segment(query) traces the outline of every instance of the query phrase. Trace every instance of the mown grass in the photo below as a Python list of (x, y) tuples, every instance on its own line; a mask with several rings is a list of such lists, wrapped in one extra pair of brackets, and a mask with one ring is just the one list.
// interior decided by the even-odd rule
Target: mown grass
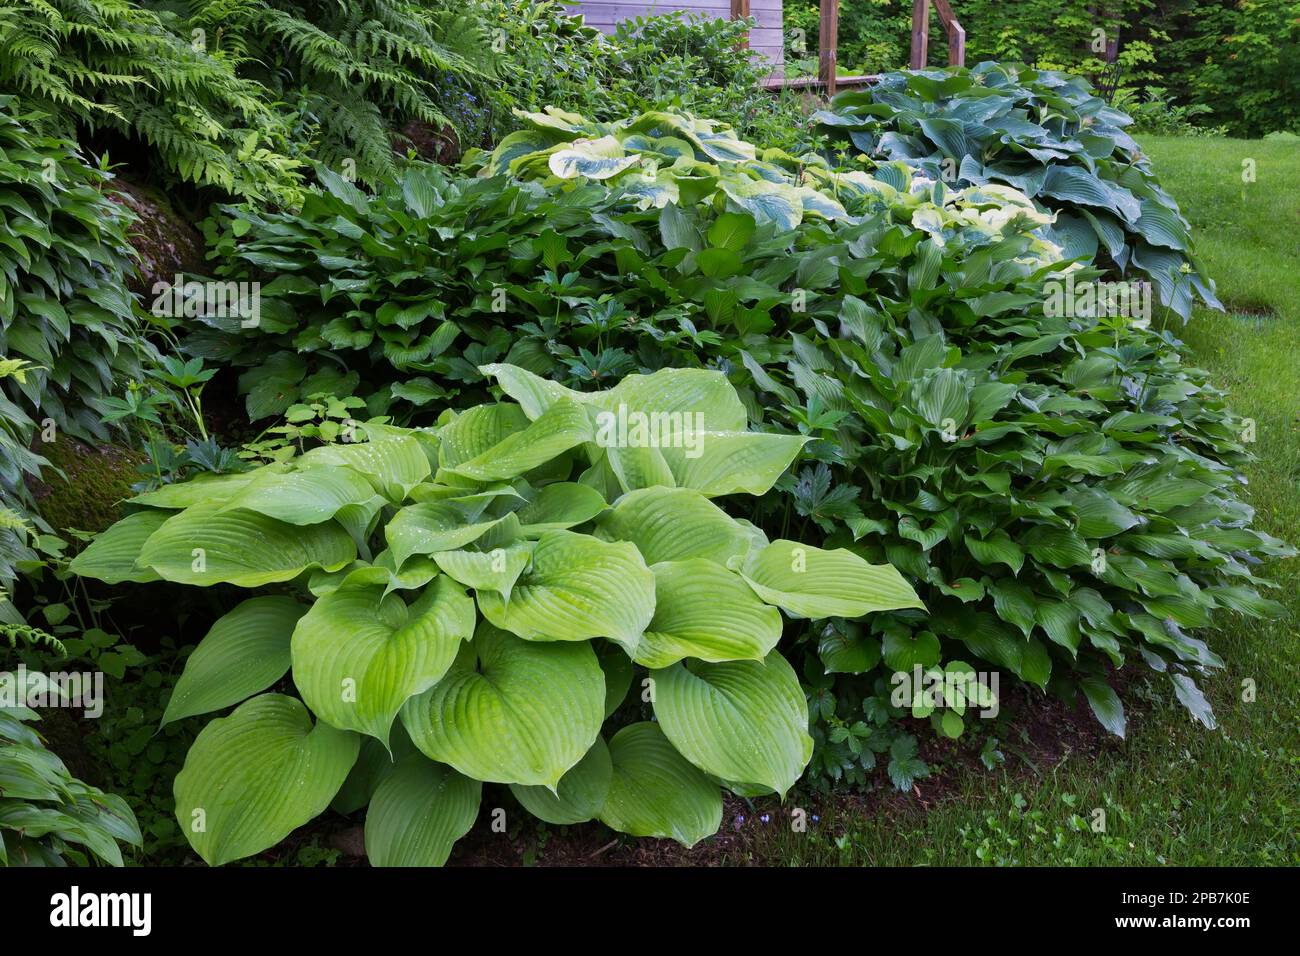
[[(1068, 757), (1051, 767), (1031, 767), (1008, 750), (1007, 762), (994, 772), (953, 771), (940, 801), (926, 810), (916, 800), (878, 813), (851, 803), (821, 806), (811, 797), (802, 801), (821, 818), (800, 834), (774, 821), (730, 861), (802, 865), (969, 865), (985, 863), (1044, 865), (1295, 865), (1300, 854), (1300, 558), (1269, 567), (1289, 614), (1276, 622), (1225, 621), (1210, 641), (1228, 664), (1221, 674), (1203, 683), (1220, 723), (1215, 732), (1193, 723), (1160, 681), (1149, 694), (1144, 680), (1135, 681), (1128, 694), (1129, 738), (1098, 753)], [(1198, 249), (1228, 311), (1198, 310), (1182, 334), (1190, 360), (1210, 370), (1242, 414), (1257, 421), (1256, 461), (1248, 470), (1248, 494), (1260, 527), (1293, 543), (1300, 542), (1300, 195), (1300, 147), (1280, 142), (1146, 137), (1143, 142), (1165, 187), (1176, 197), (1194, 228)], [(1242, 182), (1243, 160), (1253, 160), (1255, 182)], [(1093, 827), (1098, 807), (1105, 811), (1104, 831)], [(1253, 703), (1243, 699), (1247, 680), (1256, 688)]]

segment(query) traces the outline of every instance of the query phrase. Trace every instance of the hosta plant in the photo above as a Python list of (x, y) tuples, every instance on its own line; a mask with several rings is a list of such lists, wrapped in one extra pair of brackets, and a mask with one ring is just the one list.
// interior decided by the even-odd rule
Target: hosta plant
[(427, 430), (364, 425), (367, 441), (326, 445), (249, 472), (169, 486), (133, 499), (134, 510), (75, 559), (73, 571), (109, 582), (166, 580), (194, 586), (257, 589), (217, 622), (187, 663), (163, 721), (237, 707), (201, 731), (175, 783), (177, 819), (198, 853), (213, 865), (258, 853), (332, 805), (346, 812), (366, 806), (366, 852), (377, 865), (438, 865), (476, 819), (483, 784), (507, 784), (527, 811), (553, 824), (597, 819), (622, 832), (694, 843), (718, 829), (721, 785), (746, 796), (789, 791), (811, 757), (807, 705), (799, 681), (777, 648), (787, 617), (846, 619), (921, 604), (893, 567), (869, 564), (855, 553), (766, 536), (716, 503), (768, 492), (807, 440), (801, 436), (748, 430), (748, 412), (722, 373), (689, 369), (630, 376), (606, 392), (579, 393), (510, 365), (483, 368), (511, 400), (446, 413)]
[(1070, 258), (1097, 259), (1128, 275), (1154, 283), (1161, 302), (1186, 319), (1196, 298), (1219, 308), (1213, 285), (1194, 256), (1188, 224), (1173, 198), (1162, 189), (1137, 142), (1124, 130), (1133, 120), (1097, 96), (1084, 78), (987, 61), (969, 70), (897, 72), (885, 75), (868, 90), (841, 93), (815, 117), (842, 157), (864, 156), (872, 161), (899, 160), (955, 185), (1006, 184), (1014, 187), (1057, 214), (1052, 233)]

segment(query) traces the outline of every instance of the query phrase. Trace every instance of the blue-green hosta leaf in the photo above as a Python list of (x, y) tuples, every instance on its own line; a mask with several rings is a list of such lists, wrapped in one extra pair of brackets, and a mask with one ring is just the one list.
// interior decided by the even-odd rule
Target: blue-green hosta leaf
[(287, 596), (261, 596), (246, 600), (216, 621), (186, 662), (183, 673), (176, 684), (162, 719), (162, 725), (187, 717), (220, 709), (239, 702), (270, 687), (288, 671), (291, 662), (290, 641), (297, 622), (307, 610), (306, 606)]
[(566, 772), (583, 758), (598, 735), (603, 716), (605, 693), (603, 672), (589, 643), (540, 643), (525, 641), (490, 626), (481, 626), (473, 641), (464, 647), (454, 666), (438, 684), (408, 701), (402, 710), (402, 721), (417, 748), (432, 759), (446, 763), (476, 780), (556, 787)]
[(845, 549), (824, 550), (779, 538), (760, 551), (752, 552), (742, 568), (742, 575), (760, 598), (796, 616), (816, 619), (836, 616), (854, 618), (876, 611), (924, 607), (913, 589), (891, 565), (870, 565), (859, 556)]
[(653, 672), (655, 714), (666, 737), (683, 756), (697, 767), (746, 793), (774, 791), (783, 796), (801, 775), (812, 754), (813, 742), (809, 735), (807, 702), (794, 671), (779, 653), (773, 652), (763, 661), (732, 661), (720, 663), (681, 663)]
[(496, 626), (531, 641), (584, 641), (596, 637), (609, 637), (632, 653), (654, 613), (654, 576), (635, 547), (629, 543), (609, 543), (590, 536), (567, 531), (544, 533), (537, 543), (530, 569), (518, 579), (507, 603), (491, 592), (478, 592), (481, 613)]
[(337, 727), (371, 735), (387, 745), (392, 722), (405, 701), (437, 683), (451, 666), (463, 642), (471, 639), (475, 625), (474, 603), (450, 577), (440, 575), (409, 607), (398, 595), (383, 596), (383, 589), (375, 585), (350, 586), (346, 585), (319, 599), (297, 625), (292, 638), (293, 681), (316, 716)]
[(545, 786), (525, 786), (512, 783), (511, 790), (522, 806), (536, 817), (548, 823), (559, 825), (568, 825), (586, 822), (596, 818), (605, 803), (613, 773), (611, 757), (605, 740), (598, 736), (591, 748), (579, 762), (565, 773), (554, 793)]
[(721, 823), (722, 801), (719, 787), (676, 750), (656, 723), (642, 722), (622, 728), (608, 743), (613, 770), (605, 803), (598, 818), (614, 830), (635, 836), (669, 838), (689, 847), (716, 832)]
[(743, 210), (753, 215), (758, 223), (774, 223), (781, 231), (792, 231), (799, 225), (803, 217), (803, 198), (795, 186), (748, 179), (742, 176), (729, 176), (722, 179), (719, 185), (730, 200)]
[(635, 652), (636, 662), (651, 668), (665, 668), (686, 657), (715, 662), (737, 660), (763, 660), (779, 641), (782, 631), (782, 619), (778, 610), (763, 603), (738, 575), (719, 564), (700, 558), (659, 563), (652, 567), (656, 584), (655, 614)]
[(606, 510), (607, 505), (603, 496), (593, 488), (576, 482), (558, 482), (542, 487), (535, 497), (516, 513), (526, 536), (535, 537), (546, 531), (565, 530), (590, 521)]
[(209, 865), (215, 866), (263, 851), (321, 813), (341, 786), (357, 757), (360, 738), (321, 721), (313, 727), (308, 709), (298, 700), (277, 694), (265, 694), (244, 703), (229, 716), (211, 721), (196, 738), (174, 783), (176, 820), (192, 846)]
[(430, 476), (432, 467), (421, 440), (411, 434), (360, 443), (325, 445), (312, 450), (297, 459), (299, 470), (322, 466), (347, 466), (368, 478), (380, 494), (395, 502), (403, 501), (415, 486)]
[(632, 491), (620, 497), (609, 512), (602, 516), (597, 526), (597, 534), (609, 540), (632, 542), (648, 565), (699, 557), (725, 565), (731, 558), (747, 554), (750, 540), (749, 532), (700, 492), (692, 489), (654, 487)]
[(222, 510), (242, 509), (262, 514), (290, 524), (307, 525), (319, 523), (334, 518), (344, 507), (371, 502), (381, 505), (384, 499), (377, 495), (369, 479), (348, 466), (310, 468), (286, 473), (261, 469), (252, 481), (246, 484), (223, 506)]
[(500, 519), (472, 522), (467, 519), (463, 508), (446, 501), (431, 501), (402, 507), (385, 527), (385, 536), (397, 567), (402, 567), (411, 555), (433, 555), (443, 551), (458, 550), (483, 537)]
[(592, 440), (593, 436), (590, 418), (580, 403), (562, 400), (553, 404), (541, 415), (522, 430), (509, 434), (498, 443), (469, 459), (442, 470), (477, 481), (488, 482), (513, 478), (549, 462), (568, 450)]
[(433, 560), (444, 573), (464, 585), (480, 592), (492, 592), (507, 602), (517, 580), (530, 563), (535, 546), (533, 542), (520, 542), (505, 547), (484, 551), (461, 550), (440, 552), (434, 555)]
[(367, 811), (364, 833), (366, 853), (370, 864), (377, 867), (440, 867), (445, 863), (455, 843), (471, 829), (477, 817), (481, 794), (481, 782), (466, 777), (447, 767), (431, 762), (418, 753), (402, 758), (393, 771), (377, 788)]
[(248, 588), (293, 579), (306, 570), (318, 567), (336, 571), (357, 557), (356, 547), (349, 533), (333, 521), (309, 526), (292, 525), (249, 511), (224, 511), (221, 504), (200, 504), (175, 514), (146, 540), (137, 563), (153, 569), (165, 580), (205, 587), (225, 583)]
[(151, 569), (136, 566), (136, 562), (142, 551), (145, 543), (174, 513), (167, 511), (149, 509), (128, 515), (101, 533), (81, 552), (72, 561), (69, 568), (74, 574), (99, 580), (109, 584), (118, 584), (126, 581), (145, 583), (160, 580), (159, 575)]

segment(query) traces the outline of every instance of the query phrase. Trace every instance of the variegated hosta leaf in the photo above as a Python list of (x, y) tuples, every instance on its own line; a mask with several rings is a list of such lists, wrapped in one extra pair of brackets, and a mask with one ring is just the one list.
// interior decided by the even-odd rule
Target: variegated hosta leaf
[(296, 624), (307, 610), (306, 606), (287, 596), (261, 596), (247, 599), (216, 621), (188, 659), (170, 698), (162, 720), (163, 725), (187, 717), (220, 709), (243, 700), (270, 687), (288, 671), (291, 662), (290, 641)]
[(229, 716), (211, 721), (196, 738), (174, 783), (177, 822), (193, 848), (210, 865), (214, 866), (259, 853), (323, 812), (340, 787), (357, 757), (360, 737), (318, 721), (313, 727), (308, 709), (295, 699), (276, 694), (265, 694), (244, 703)]
[(324, 445), (308, 452), (296, 460), (299, 470), (322, 466), (347, 466), (367, 477), (378, 492), (395, 503), (404, 500), (411, 490), (432, 473), (432, 466), (420, 440), (411, 435), (360, 443)]
[(512, 163), (523, 157), (549, 149), (556, 145), (554, 138), (544, 132), (533, 130), (518, 130), (505, 136), (492, 153), (481, 175), (500, 175), (509, 171)]
[(401, 759), (391, 774), (377, 788), (367, 811), (364, 834), (367, 858), (373, 867), (439, 867), (445, 863), (456, 841), (471, 829), (477, 817), (481, 794), (481, 782), (466, 777), (447, 767), (431, 762), (418, 753)]
[(385, 528), (385, 535), (395, 563), (400, 569), (412, 555), (432, 555), (443, 551), (461, 549), (482, 537), (500, 518), (472, 522), (467, 519), (463, 508), (450, 502), (432, 501), (407, 506), (398, 511)]
[(697, 558), (655, 564), (652, 568), (656, 583), (656, 601), (655, 614), (636, 650), (635, 661), (651, 668), (664, 668), (684, 658), (696, 658), (707, 661), (763, 660), (779, 641), (782, 631), (780, 611), (763, 603), (737, 574), (712, 561)]
[(436, 554), (433, 559), (443, 572), (462, 584), (481, 592), (492, 592), (507, 602), (517, 579), (529, 565), (535, 545), (531, 542), (520, 542), (501, 548), (495, 548), (489, 551), (446, 551)]
[(636, 836), (670, 838), (689, 847), (716, 832), (721, 822), (722, 802), (720, 788), (678, 752), (655, 723), (643, 722), (624, 727), (608, 743), (613, 768), (608, 795), (598, 818), (614, 830)]
[(735, 556), (743, 556), (748, 550), (750, 538), (746, 530), (700, 492), (693, 489), (653, 487), (629, 492), (621, 497), (597, 525), (597, 533), (608, 540), (632, 542), (649, 565), (698, 557), (723, 564)]
[(516, 512), (526, 536), (535, 537), (546, 531), (565, 530), (590, 521), (604, 511), (607, 505), (603, 496), (593, 488), (576, 482), (558, 482), (542, 487), (533, 499)]
[(567, 531), (545, 532), (536, 544), (530, 569), (518, 579), (508, 602), (490, 592), (478, 592), (479, 606), (484, 616), (495, 625), (530, 641), (581, 641), (596, 637), (609, 637), (632, 652), (654, 613), (654, 577), (633, 544), (605, 542), (590, 536)]
[(472, 637), (476, 618), (473, 601), (449, 577), (439, 576), (409, 607), (397, 594), (384, 597), (382, 588), (376, 585), (345, 586), (319, 599), (295, 629), (292, 640), (293, 679), (304, 699), (318, 717), (339, 728), (359, 731), (387, 743), (392, 722), (405, 700), (435, 684), (450, 668), (463, 642)]
[(260, 469), (253, 480), (243, 486), (223, 507), (223, 511), (242, 509), (262, 514), (290, 524), (307, 525), (319, 523), (334, 518), (344, 507), (371, 502), (381, 505), (385, 499), (377, 495), (370, 481), (363, 474), (345, 466), (312, 468), (284, 473)]
[(803, 198), (795, 187), (788, 184), (749, 179), (741, 175), (725, 176), (720, 182), (720, 186), (730, 200), (743, 210), (751, 214), (759, 224), (771, 222), (783, 231), (790, 231), (796, 228), (803, 218)]
[(620, 142), (612, 135), (593, 140), (577, 140), (564, 149), (551, 153), (548, 164), (551, 173), (562, 179), (574, 179), (580, 177), (597, 180), (609, 179), (632, 167), (640, 164), (642, 158), (637, 155), (626, 155)]
[(453, 467), (444, 467), (448, 472), (477, 481), (487, 482), (513, 478), (549, 462), (568, 450), (592, 440), (591, 422), (583, 406), (575, 402), (561, 400), (555, 403), (524, 429), (508, 435), (499, 442), (471, 458), (460, 462)]
[(176, 514), (154, 532), (145, 543), (137, 562), (140, 566), (152, 568), (165, 580), (201, 586), (228, 583), (247, 588), (291, 579), (315, 566), (335, 571), (356, 558), (356, 547), (349, 533), (333, 521), (307, 526), (292, 525), (250, 511), (223, 511), (220, 504), (198, 504)]
[(891, 565), (872, 565), (846, 549), (826, 550), (780, 539), (751, 554), (742, 567), (742, 575), (759, 597), (795, 616), (815, 619), (838, 616), (852, 618), (876, 611), (924, 607), (912, 588)]
[(545, 822), (559, 825), (576, 824), (594, 819), (604, 806), (612, 775), (612, 764), (608, 748), (603, 738), (598, 736), (588, 753), (565, 774), (554, 792), (544, 786), (511, 785), (511, 791), (527, 811)]
[(136, 563), (148, 538), (173, 516), (173, 512), (149, 509), (128, 515), (97, 536), (70, 564), (70, 570), (79, 576), (92, 578), (110, 584), (118, 584), (126, 581), (145, 583), (161, 580), (153, 569), (138, 567)]
[(653, 673), (655, 714), (667, 738), (688, 761), (748, 795), (772, 790), (783, 796), (802, 773), (811, 756), (814, 743), (808, 733), (808, 713), (806, 699), (794, 671), (778, 652), (771, 652), (764, 661), (677, 664)]
[(541, 644), (525, 641), (490, 626), (481, 626), (473, 641), (463, 648), (454, 666), (435, 686), (408, 701), (402, 710), (402, 721), (417, 748), (432, 759), (446, 763), (476, 780), (556, 787), (564, 774), (586, 754), (599, 732), (603, 717), (605, 693), (603, 674), (590, 643)]

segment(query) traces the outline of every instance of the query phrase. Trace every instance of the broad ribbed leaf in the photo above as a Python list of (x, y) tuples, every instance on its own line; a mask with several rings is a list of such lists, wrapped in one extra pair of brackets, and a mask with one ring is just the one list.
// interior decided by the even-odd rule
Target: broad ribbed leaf
[(655, 723), (643, 722), (624, 727), (608, 742), (613, 769), (607, 798), (598, 818), (614, 830), (636, 836), (670, 838), (689, 847), (716, 832), (721, 822), (722, 802), (719, 788), (675, 749)]
[(511, 785), (511, 791), (525, 809), (544, 822), (560, 825), (576, 824), (594, 819), (605, 804), (612, 775), (612, 763), (606, 742), (598, 736), (588, 753), (564, 775), (554, 793), (545, 786)]
[(549, 462), (564, 452), (591, 440), (593, 436), (591, 423), (586, 410), (576, 402), (561, 400), (553, 405), (523, 430), (510, 434), (497, 444), (473, 457), (446, 469), (451, 473), (477, 481), (487, 482), (513, 478)]
[(686, 759), (701, 769), (750, 795), (758, 788), (784, 794), (801, 775), (812, 754), (813, 741), (809, 735), (807, 702), (794, 671), (781, 655), (773, 651), (764, 661), (732, 661), (713, 664), (692, 662), (653, 672), (655, 713), (666, 737)]
[(159, 575), (151, 569), (137, 567), (136, 562), (142, 551), (145, 543), (173, 514), (167, 511), (144, 510), (125, 517), (100, 534), (71, 561), (69, 568), (74, 574), (99, 580), (109, 584), (118, 584), (126, 581), (145, 583), (160, 580)]
[(225, 504), (222, 510), (245, 509), (294, 525), (309, 525), (329, 520), (347, 506), (379, 499), (370, 481), (359, 472), (344, 466), (311, 468), (286, 474), (264, 469)]
[(429, 688), (447, 673), (463, 643), (473, 635), (476, 618), (473, 601), (448, 576), (440, 576), (409, 606), (395, 593), (383, 598), (383, 589), (377, 585), (344, 586), (319, 599), (295, 629), (292, 640), (293, 681), (317, 717), (335, 726), (368, 734), (387, 744), (392, 722), (405, 700)]
[(622, 496), (599, 522), (596, 533), (611, 540), (632, 542), (648, 564), (702, 558), (725, 565), (732, 557), (746, 554), (749, 546), (749, 533), (697, 490), (656, 487), (632, 491)]
[(147, 492), (130, 499), (131, 504), (146, 505), (150, 507), (174, 510), (181, 510), (200, 503), (219, 503), (227, 501), (262, 473), (287, 470), (285, 465), (271, 465), (258, 470), (221, 475), (201, 475), (187, 481), (165, 485), (151, 492)]
[(337, 570), (356, 558), (356, 547), (350, 535), (334, 522), (299, 527), (248, 511), (222, 511), (220, 504), (199, 504), (173, 516), (145, 541), (138, 563), (154, 570), (165, 580), (201, 586), (228, 583), (247, 588), (291, 579), (312, 567)]
[(913, 607), (925, 608), (912, 589), (893, 566), (869, 564), (857, 555), (845, 549), (825, 550), (786, 540), (777, 540), (750, 555), (743, 568), (743, 576), (760, 598), (796, 616), (816, 619), (836, 616), (853, 618), (876, 611)]
[(450, 765), (477, 780), (553, 787), (586, 754), (600, 731), (605, 701), (604, 676), (589, 643), (538, 643), (525, 641), (489, 626), (481, 626), (472, 643), (465, 646), (453, 667), (439, 683), (410, 701), (402, 708), (402, 720), (414, 744), (430, 758)]
[(632, 652), (654, 612), (654, 577), (636, 548), (628, 543), (608, 543), (587, 535), (566, 531), (543, 533), (534, 551), (531, 568), (518, 579), (507, 603), (492, 592), (478, 592), (479, 606), (484, 616), (498, 627), (531, 641), (579, 641), (608, 636)]
[(481, 794), (481, 782), (466, 777), (449, 768), (429, 761), (418, 753), (401, 759), (391, 774), (378, 786), (367, 811), (364, 834), (367, 858), (373, 867), (440, 867), (445, 863), (456, 841), (471, 829), (477, 817)]
[(517, 579), (530, 564), (535, 546), (532, 542), (522, 542), (508, 546), (485, 551), (445, 551), (434, 555), (434, 561), (443, 572), (462, 584), (479, 591), (492, 592), (507, 602)]
[(244, 703), (229, 716), (211, 721), (196, 738), (175, 781), (176, 820), (193, 848), (213, 867), (263, 851), (321, 813), (341, 786), (357, 756), (360, 737), (319, 722), (312, 726), (310, 714), (300, 701), (282, 695), (267, 693)]
[(432, 466), (420, 440), (412, 435), (390, 437), (364, 443), (327, 445), (311, 450), (297, 460), (299, 469), (335, 465), (347, 466), (367, 477), (378, 492), (394, 502), (399, 502), (407, 496), (412, 488), (431, 474)]
[(461, 549), (479, 539), (501, 519), (474, 521), (468, 519), (464, 508), (447, 501), (430, 501), (403, 507), (387, 524), (384, 532), (395, 563), (400, 568), (411, 555), (434, 555), (440, 552)]
[(739, 431), (735, 432), (692, 432), (674, 445), (660, 450), (673, 475), (677, 486), (696, 489), (708, 497), (742, 493), (753, 495), (765, 495), (810, 439), (804, 436)]
[(663, 668), (687, 657), (708, 661), (763, 660), (779, 641), (782, 631), (782, 620), (779, 611), (763, 603), (737, 574), (712, 561), (696, 558), (687, 560), (659, 563), (652, 566), (656, 587), (655, 613), (636, 651), (635, 661), (651, 668)]
[(532, 500), (516, 513), (526, 536), (537, 536), (548, 530), (564, 530), (586, 523), (602, 513), (608, 507), (602, 495), (593, 488), (574, 482), (558, 482), (543, 487)]
[(188, 659), (170, 698), (162, 719), (162, 725), (187, 717), (220, 709), (239, 702), (270, 687), (288, 671), (291, 662), (290, 641), (296, 624), (307, 610), (306, 606), (287, 596), (262, 596), (248, 599), (216, 621)]

